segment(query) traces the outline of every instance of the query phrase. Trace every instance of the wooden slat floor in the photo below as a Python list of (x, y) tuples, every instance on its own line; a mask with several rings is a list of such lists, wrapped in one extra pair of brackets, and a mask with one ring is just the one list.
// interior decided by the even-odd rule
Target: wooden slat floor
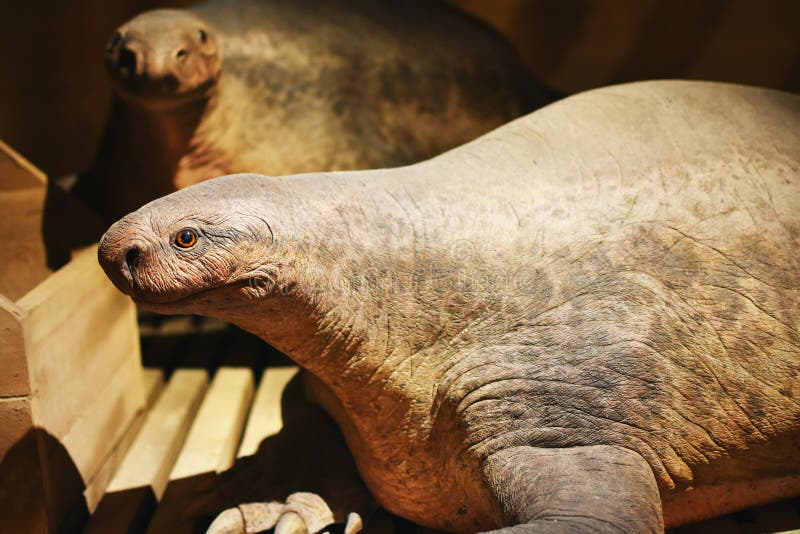
[[(241, 502), (280, 500), (293, 491), (304, 490), (320, 493), (336, 512), (345, 514), (370, 502), (341, 437), (329, 417), (305, 399), (297, 367), (252, 336), (212, 321), (187, 318), (147, 319), (142, 323), (142, 348), (150, 383), (165, 375), (165, 384), (156, 393), (142, 424), (101, 501), (84, 528), (86, 533), (141, 532), (174, 534), (203, 532), (218, 511)], [(672, 534), (800, 532), (800, 498), (742, 511), (732, 515), (672, 530)], [(365, 532), (378, 534), (435, 534), (381, 510), (366, 519)]]

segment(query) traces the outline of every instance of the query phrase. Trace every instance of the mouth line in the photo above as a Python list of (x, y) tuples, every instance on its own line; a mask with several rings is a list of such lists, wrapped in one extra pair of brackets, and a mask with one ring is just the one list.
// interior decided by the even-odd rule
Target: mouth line
[(170, 300), (148, 300), (138, 295), (130, 295), (131, 299), (138, 304), (145, 305), (149, 307), (170, 306), (179, 305), (215, 290), (236, 286), (238, 284), (243, 282), (240, 280), (235, 280), (206, 288), (199, 291), (180, 296)]
[(149, 79), (139, 80), (131, 80), (111, 72), (110, 76), (115, 90), (123, 98), (131, 100), (159, 100), (170, 101), (193, 100), (211, 96), (211, 93), (218, 83), (218, 76), (208, 79), (193, 87), (186, 88), (182, 90), (165, 90), (162, 80)]

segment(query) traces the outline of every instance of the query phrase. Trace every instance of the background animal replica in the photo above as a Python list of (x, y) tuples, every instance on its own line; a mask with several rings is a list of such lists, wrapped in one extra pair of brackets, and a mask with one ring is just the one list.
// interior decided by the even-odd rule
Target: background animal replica
[[(800, 97), (769, 90), (700, 82), (647, 82), (590, 91), (551, 105), (460, 148), (420, 164), (396, 169), (272, 178), (241, 174), (210, 181), (152, 202), (113, 225), (100, 243), (99, 260), (114, 283), (137, 301), (162, 313), (199, 313), (230, 321), (262, 337), (306, 368), (315, 380), (315, 395), (340, 425), (368, 488), (386, 509), (421, 524), (454, 533), (499, 529), (503, 533), (594, 531), (652, 532), (800, 492)], [(325, 507), (302, 493), (288, 504), (249, 504), (223, 513), (210, 531), (260, 531), (282, 514), (307, 517), (312, 533), (321, 527), (312, 510)]]
[(418, 162), (472, 139), (547, 102), (544, 91), (531, 81), (513, 48), (487, 26), (453, 8), (435, 1), (377, 2), (370, 0), (211, 0), (189, 10), (157, 10), (141, 14), (119, 28), (108, 45), (106, 60), (117, 95), (95, 167), (81, 178), (75, 192), (111, 222), (151, 200), (187, 186), (223, 174), (246, 171), (278, 175), (315, 171), (386, 167)]

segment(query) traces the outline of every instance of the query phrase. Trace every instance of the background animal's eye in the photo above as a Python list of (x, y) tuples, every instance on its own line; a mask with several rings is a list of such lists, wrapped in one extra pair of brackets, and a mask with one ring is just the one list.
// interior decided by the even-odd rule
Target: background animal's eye
[(198, 32), (201, 43), (206, 43), (207, 39), (207, 35), (205, 31), (202, 29), (201, 28)]
[(195, 231), (190, 229), (182, 229), (178, 234), (175, 239), (175, 243), (178, 247), (185, 248), (189, 248), (193, 246), (197, 240), (197, 235)]

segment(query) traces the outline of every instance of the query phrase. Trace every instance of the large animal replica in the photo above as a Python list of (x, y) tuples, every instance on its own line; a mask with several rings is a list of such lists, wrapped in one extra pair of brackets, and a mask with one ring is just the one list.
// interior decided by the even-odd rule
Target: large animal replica
[(209, 0), (189, 10), (156, 10), (141, 14), (120, 27), (109, 43), (105, 59), (117, 94), (94, 168), (80, 177), (76, 192), (89, 206), (112, 221), (155, 198), (224, 173), (255, 172), (278, 175), (317, 171), (387, 167), (418, 162), (468, 141), (545, 103), (547, 93), (532, 82), (511, 46), (488, 27), (453, 8), (433, 0), (378, 2), (371, 0)]
[[(513, 533), (591, 531), (651, 532), (800, 493), (800, 97), (775, 91), (723, 84), (675, 81), (639, 83), (595, 90), (562, 100), (434, 159), (403, 168), (272, 178), (249, 174), (221, 177), (154, 201), (111, 226), (100, 243), (99, 260), (117, 287), (140, 303), (161, 313), (198, 313), (230, 321), (270, 342), (310, 372), (314, 395), (339, 424), (363, 478), (380, 505), (414, 522), (444, 531)], [(287, 518), (305, 518), (311, 532), (320, 531), (320, 499), (301, 493), (285, 503), (251, 503), (224, 512), (211, 526), (211, 532), (257, 532)]]

